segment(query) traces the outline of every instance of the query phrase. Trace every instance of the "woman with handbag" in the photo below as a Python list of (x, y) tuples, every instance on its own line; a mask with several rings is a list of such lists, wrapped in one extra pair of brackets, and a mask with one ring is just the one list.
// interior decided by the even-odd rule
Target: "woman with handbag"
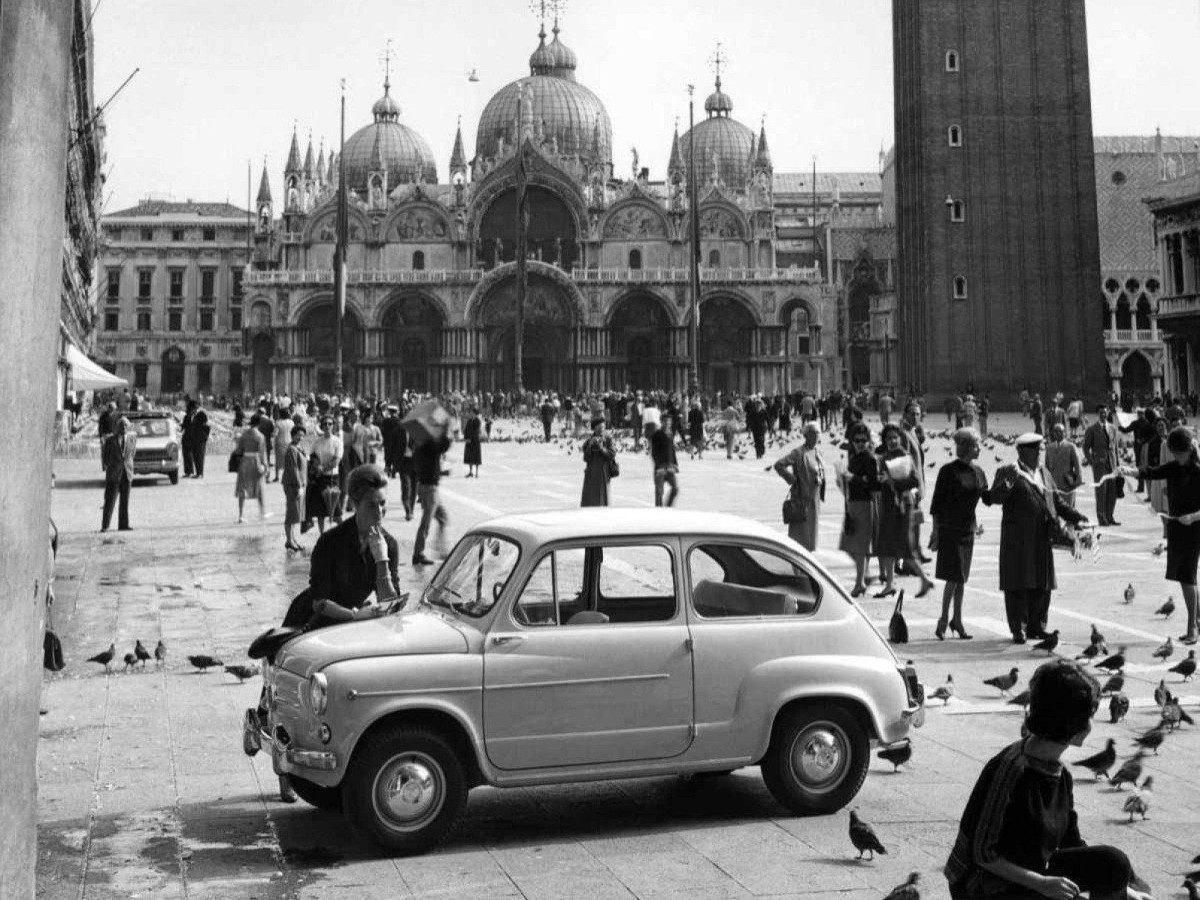
[(846, 469), (842, 477), (842, 486), (845, 497), (845, 511), (839, 549), (851, 556), (855, 566), (856, 581), (850, 597), (857, 598), (866, 594), (866, 572), (869, 559), (873, 554), (874, 539), (877, 526), (875, 497), (881, 489), (878, 461), (870, 446), (870, 431), (863, 423), (852, 426), (848, 437)]
[(336, 512), (340, 505), (340, 492), (338, 488), (338, 475), (343, 453), (342, 441), (333, 431), (335, 420), (331, 415), (322, 415), (319, 424), (320, 434), (313, 444), (309, 460), (308, 482), (305, 493), (305, 519), (301, 526), (302, 533), (308, 531), (315, 519), (320, 533), (324, 534), (326, 518), (336, 518)]
[(266, 439), (256, 426), (260, 415), (256, 413), (248, 426), (238, 438), (235, 450), (239, 455), (235, 492), (238, 502), (238, 523), (244, 522), (244, 504), (246, 499), (257, 499), (260, 510), (260, 518), (266, 518), (270, 515), (265, 511), (264, 498), (264, 479), (267, 469)]
[(801, 430), (805, 443), (774, 463), (774, 471), (792, 487), (784, 507), (784, 517), (789, 537), (811, 551), (816, 549), (819, 508), (825, 494), (825, 475), (824, 468), (817, 446), (820, 430), (816, 422), (808, 421)]
[(924, 597), (936, 585), (924, 573), (912, 542), (913, 517), (917, 508), (916, 494), (920, 486), (919, 474), (914, 470), (911, 453), (904, 447), (902, 431), (898, 425), (888, 424), (882, 430), (883, 446), (879, 449), (881, 482), (879, 526), (876, 552), (879, 557), (885, 586), (873, 596), (877, 598), (889, 597), (896, 593), (894, 582), (897, 560), (903, 560), (907, 572), (917, 574), (922, 580), (921, 588), (915, 597)]
[(585, 464), (585, 472), (583, 484), (581, 506), (607, 506), (609, 502), (608, 491), (609, 481), (619, 473), (615, 449), (611, 439), (605, 432), (605, 420), (601, 415), (592, 419), (592, 434), (584, 443), (582, 453)]
[(947, 626), (961, 639), (972, 639), (962, 622), (962, 608), (965, 586), (970, 574), (976, 526), (976, 510), (979, 502), (988, 489), (986, 475), (974, 461), (979, 457), (980, 443), (978, 435), (973, 429), (963, 428), (953, 434), (956, 451), (956, 459), (944, 465), (939, 471), (930, 506), (937, 556), (935, 576), (945, 582), (941, 613), (934, 632), (938, 640), (943, 640)]

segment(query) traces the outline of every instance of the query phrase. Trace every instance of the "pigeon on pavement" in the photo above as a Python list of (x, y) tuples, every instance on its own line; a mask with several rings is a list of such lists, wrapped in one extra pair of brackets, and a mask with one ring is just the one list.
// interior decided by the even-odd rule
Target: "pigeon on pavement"
[(1194, 725), (1194, 721), (1187, 712), (1183, 710), (1179, 700), (1168, 692), (1162, 710), (1162, 721), (1159, 726), (1166, 725), (1171, 732), (1182, 723)]
[(883, 900), (920, 900), (920, 893), (917, 886), (920, 876), (918, 872), (915, 871), (910, 873), (906, 882), (894, 888)]
[(1165, 679), (1161, 679), (1159, 685), (1154, 689), (1153, 696), (1156, 705), (1160, 707), (1164, 706), (1168, 696), (1169, 692), (1166, 687), (1165, 683)]
[(1076, 660), (1083, 659), (1091, 660), (1102, 654), (1107, 654), (1107, 650), (1103, 644), (1091, 643), (1076, 657)]
[(258, 670), (249, 666), (237, 664), (238, 665), (225, 665), (224, 670), (238, 678), (241, 684), (245, 679), (254, 677), (258, 672)]
[(1049, 634), (1043, 639), (1033, 646), (1032, 650), (1045, 650), (1049, 656), (1054, 652), (1059, 642), (1059, 636), (1060, 632), (1056, 629)]
[(946, 703), (953, 697), (955, 688), (952, 675), (948, 675), (945, 683), (934, 690), (927, 699), (933, 699), (940, 700)]
[[(1185, 879), (1182, 886), (1187, 890), (1188, 894), (1189, 900), (1200, 900), (1200, 892), (1195, 881), (1190, 877)], [(1193, 860), (1193, 863), (1200, 862), (1200, 858)], [(1199, 875), (1200, 873), (1192, 873)]]
[(1142, 773), (1142, 762), (1145, 757), (1145, 753), (1139, 749), (1134, 756), (1124, 762), (1117, 772), (1115, 776), (1110, 776), (1110, 783), (1114, 786), (1119, 788), (1125, 783), (1131, 783), (1136, 784)]
[(1153, 750), (1157, 756), (1159, 746), (1163, 743), (1166, 733), (1161, 727), (1155, 726), (1134, 739), (1133, 743), (1144, 749)]
[(133, 653), (126, 653), (123, 658), (125, 671), (127, 671), (135, 666), (137, 662), (137, 656)]
[(1121, 691), (1124, 685), (1124, 677), (1122, 672), (1118, 672), (1110, 676), (1101, 689), (1101, 694), (1108, 694), (1117, 693)]
[(1009, 690), (1017, 683), (1019, 671), (1017, 667), (1013, 667), (1007, 675), (1000, 675), (984, 680), (983, 684), (995, 687), (1001, 691), (1002, 695), (1006, 695)]
[(160, 639), (157, 643), (154, 653), (154, 657), (158, 665), (161, 665), (165, 663), (167, 650), (164, 642)]
[(1134, 600), (1136, 596), (1136, 592), (1132, 584), (1129, 583), (1123, 593), (1124, 604), (1131, 604)]
[(1093, 755), (1077, 761), (1073, 765), (1090, 769), (1098, 782), (1101, 775), (1107, 778), (1109, 771), (1116, 761), (1115, 739), (1108, 738), (1105, 749)]
[(872, 826), (858, 817), (856, 810), (850, 810), (849, 836), (853, 846), (859, 851), (857, 859), (862, 859), (864, 853), (871, 852), (871, 860), (876, 853), (887, 855), (887, 851), (880, 842)]
[(110, 668), (111, 663), (115, 655), (115, 644), (111, 644), (108, 649), (89, 658), (87, 662), (94, 662), (103, 665), (107, 672)]
[(151, 655), (139, 639), (135, 643), (134, 653), (137, 659), (142, 665), (144, 667), (146, 662), (151, 658)]
[(1190, 650), (1187, 658), (1183, 660), (1173, 667), (1171, 667), (1168, 671), (1173, 673), (1180, 674), (1185, 682), (1190, 681), (1196, 670), (1195, 650)]
[(1093, 622), (1091, 625), (1090, 644), (1107, 644), (1103, 634), (1099, 632), (1095, 624)]
[(1126, 661), (1125, 656), (1126, 646), (1120, 645), (1117, 653), (1095, 664), (1097, 668), (1104, 669), (1113, 672), (1124, 668)]
[(1170, 618), (1175, 610), (1175, 604), (1173, 598), (1169, 597), (1155, 612), (1155, 615), (1160, 615), (1164, 617), (1164, 619)]
[(1122, 811), (1129, 813), (1129, 821), (1132, 822), (1135, 814), (1140, 814), (1144, 821), (1150, 808), (1153, 791), (1153, 776), (1148, 776), (1136, 793), (1126, 798)]
[(1020, 706), (1024, 709), (1027, 709), (1031, 698), (1031, 692), (1028, 688), (1023, 690), (1017, 695), (1007, 701), (1007, 705), (1016, 705)]
[(1152, 657), (1166, 661), (1173, 653), (1174, 649), (1172, 639), (1169, 635), (1164, 643), (1154, 650)]
[(912, 743), (906, 741), (905, 743), (894, 747), (881, 749), (877, 754), (877, 757), (892, 764), (894, 773), (898, 771), (899, 767), (909, 761), (912, 755)]
[(1109, 705), (1110, 719), (1110, 724), (1117, 724), (1127, 715), (1130, 707), (1130, 702), (1128, 697), (1122, 693), (1115, 693), (1111, 696)]
[(199, 655), (189, 655), (187, 658), (192, 665), (204, 672), (210, 667), (220, 666), (223, 665), (222, 660), (206, 655), (201, 654)]

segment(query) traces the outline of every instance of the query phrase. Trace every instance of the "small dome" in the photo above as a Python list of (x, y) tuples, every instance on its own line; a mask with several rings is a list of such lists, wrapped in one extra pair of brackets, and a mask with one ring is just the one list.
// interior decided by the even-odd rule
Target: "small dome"
[(716, 81), (716, 90), (706, 98), (705, 105), (705, 110), (711, 115), (715, 114), (727, 116), (732, 112), (733, 104), (730, 96), (722, 91), (719, 77)]
[(372, 107), (372, 115), (376, 122), (381, 121), (398, 121), (401, 111), (400, 107), (397, 101), (390, 96), (390, 85), (385, 83), (385, 93)]
[(377, 139), (382, 162), (387, 171), (389, 190), (402, 183), (412, 183), (422, 179), (427, 183), (436, 184), (438, 180), (435, 161), (428, 143), (418, 132), (399, 121), (400, 106), (390, 95), (390, 86), (385, 82), (385, 93), (372, 107), (374, 122), (359, 130), (346, 139), (342, 160), (343, 171), (349, 189), (366, 193), (369, 174), (373, 169), (372, 158)]
[(711, 178), (713, 153), (717, 154), (719, 178), (727, 187), (739, 189), (746, 183), (750, 175), (750, 155), (754, 134), (750, 128), (732, 118), (715, 114), (704, 120), (698, 122), (690, 132), (684, 134), (679, 141), (679, 148), (686, 172), (690, 156), (690, 145), (694, 139), (696, 158), (696, 175), (698, 183), (705, 184)]
[(531, 56), (529, 62), (531, 73), (535, 75), (549, 75), (569, 80), (575, 80), (574, 70), (577, 66), (577, 54), (559, 40), (559, 29), (556, 23), (553, 29), (553, 40), (548, 46), (545, 42), (545, 30), (539, 32), (539, 45)]

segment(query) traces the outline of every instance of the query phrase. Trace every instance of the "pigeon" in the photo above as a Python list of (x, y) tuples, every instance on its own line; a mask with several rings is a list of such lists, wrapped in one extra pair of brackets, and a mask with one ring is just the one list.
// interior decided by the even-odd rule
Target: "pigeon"
[(1013, 707), (1019, 707), (1022, 709), (1028, 709), (1030, 706), (1030, 698), (1032, 695), (1030, 689), (1026, 688), (1008, 702), (1008, 706)]
[(1160, 726), (1155, 726), (1141, 735), (1135, 738), (1133, 742), (1136, 745), (1144, 749), (1153, 750), (1156, 756), (1158, 753), (1158, 748), (1164, 741), (1166, 734)]
[(931, 693), (927, 699), (933, 699), (940, 700), (944, 703), (948, 702), (953, 696), (954, 692), (954, 684), (952, 675), (948, 675), (945, 684), (940, 686)]
[(1124, 677), (1122, 672), (1118, 672), (1110, 676), (1101, 689), (1101, 694), (1112, 694), (1120, 692), (1124, 685)]
[(1088, 660), (1092, 660), (1101, 654), (1108, 654), (1104, 644), (1090, 643), (1080, 654), (1075, 657), (1076, 660), (1084, 659)]
[(1170, 668), (1168, 671), (1173, 673), (1180, 674), (1185, 682), (1190, 681), (1196, 670), (1195, 650), (1190, 650), (1187, 658), (1183, 660), (1175, 666)]
[(1102, 633), (1099, 632), (1095, 624), (1093, 622), (1091, 626), (1090, 643), (1104, 645), (1106, 641)]
[(1156, 556), (1156, 557), (1160, 556), (1165, 552), (1166, 546), (1164, 542), (1159, 542), (1152, 550), (1152, 555)]
[(920, 893), (917, 886), (920, 876), (918, 872), (915, 871), (910, 873), (906, 882), (894, 888), (883, 900), (920, 900)]
[(1097, 782), (1102, 774), (1107, 779), (1109, 771), (1116, 761), (1115, 739), (1109, 738), (1106, 742), (1106, 746), (1104, 750), (1076, 762), (1072, 765), (1083, 767), (1091, 770)]
[(259, 671), (251, 666), (240, 665), (225, 665), (224, 670), (238, 678), (241, 684), (245, 679), (254, 677)]
[(1135, 814), (1140, 814), (1143, 820), (1147, 819), (1146, 814), (1150, 807), (1153, 791), (1153, 776), (1148, 776), (1136, 793), (1126, 798), (1122, 810), (1129, 813), (1131, 823)]
[(887, 851), (880, 842), (872, 826), (859, 818), (855, 810), (850, 810), (849, 836), (853, 846), (859, 851), (857, 859), (862, 859), (864, 853), (870, 852), (872, 861), (876, 853), (887, 855)]
[(1136, 592), (1131, 583), (1129, 583), (1123, 593), (1124, 604), (1131, 604), (1134, 600), (1136, 596)]
[(1124, 655), (1126, 649), (1124, 645), (1120, 645), (1117, 653), (1095, 664), (1097, 668), (1105, 669), (1111, 672), (1116, 670), (1123, 669), (1126, 661)]
[(1172, 639), (1168, 636), (1165, 642), (1161, 645), (1153, 652), (1152, 656), (1158, 659), (1166, 660), (1173, 654), (1174, 650)]
[(1163, 707), (1169, 694), (1165, 684), (1165, 679), (1161, 679), (1159, 684), (1155, 689), (1153, 695), (1154, 700), (1157, 706)]
[(1169, 598), (1155, 611), (1155, 615), (1160, 615), (1164, 617), (1164, 619), (1170, 618), (1175, 610), (1175, 604), (1173, 598)]
[(1017, 682), (1019, 671), (1017, 667), (1013, 667), (1007, 675), (1000, 675), (984, 680), (983, 684), (995, 687), (1001, 691), (1002, 695), (1007, 695), (1007, 692), (1013, 688)]
[(1034, 645), (1033, 650), (1045, 650), (1048, 655), (1052, 655), (1059, 642), (1059, 636), (1060, 632), (1056, 629), (1036, 644)]
[(1130, 707), (1130, 702), (1128, 697), (1122, 693), (1114, 693), (1110, 699), (1109, 707), (1111, 724), (1116, 724), (1127, 715)]
[(893, 773), (897, 772), (900, 766), (907, 763), (911, 759), (912, 753), (912, 747), (911, 742), (906, 741), (905, 743), (894, 747), (881, 749), (877, 754), (877, 757), (890, 763), (893, 765)]
[(204, 672), (210, 667), (220, 666), (223, 665), (222, 661), (213, 657), (206, 655), (189, 655), (187, 658), (192, 665)]
[(133, 653), (126, 653), (123, 658), (124, 662), (125, 671), (127, 671), (135, 666), (137, 662), (137, 656)]
[(144, 667), (146, 662), (151, 658), (151, 654), (146, 649), (139, 639), (135, 643), (134, 653), (137, 659), (142, 665)]
[(1145, 757), (1145, 753), (1140, 750), (1133, 757), (1125, 761), (1114, 776), (1110, 776), (1110, 783), (1114, 786), (1119, 788), (1125, 783), (1131, 783), (1135, 784), (1142, 773), (1142, 761)]
[(89, 658), (87, 661), (102, 664), (105, 668), (107, 672), (115, 655), (115, 644), (111, 644), (108, 649)]
[[(1200, 900), (1200, 889), (1198, 889), (1195, 881), (1190, 877), (1185, 879), (1182, 885), (1187, 891), (1188, 893), (1189, 900)], [(1200, 858), (1198, 858), (1192, 862), (1200, 862)]]
[(166, 644), (160, 639), (157, 643), (154, 653), (154, 657), (158, 665), (161, 665), (165, 663), (166, 655)]

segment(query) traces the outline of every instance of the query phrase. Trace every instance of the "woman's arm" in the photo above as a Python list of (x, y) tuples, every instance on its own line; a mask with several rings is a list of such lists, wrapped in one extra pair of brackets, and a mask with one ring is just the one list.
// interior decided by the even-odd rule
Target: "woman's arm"
[(795, 450), (776, 461), (773, 466), (773, 470), (789, 485), (794, 486), (797, 484), (797, 479), (793, 471)]
[(1080, 888), (1067, 878), (1043, 875), (1024, 868), (1001, 857), (989, 863), (979, 863), (980, 867), (993, 874), (1017, 885), (1055, 900), (1076, 900), (1080, 894)]

